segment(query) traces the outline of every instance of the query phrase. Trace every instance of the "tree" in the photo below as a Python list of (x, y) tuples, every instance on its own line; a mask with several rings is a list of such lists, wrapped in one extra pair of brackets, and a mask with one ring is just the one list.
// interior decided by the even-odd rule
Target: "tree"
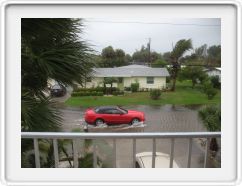
[(148, 62), (149, 58), (149, 52), (147, 48), (146, 48), (142, 45), (140, 50), (136, 50), (133, 54), (132, 57), (135, 62), (141, 62), (145, 63), (143, 62)]
[(170, 64), (171, 62), (171, 52), (165, 52), (164, 54), (163, 52), (162, 59), (165, 59), (163, 60)]
[(171, 53), (170, 57), (172, 66), (171, 71), (171, 76), (173, 83), (172, 81), (172, 86), (171, 90), (174, 91), (175, 91), (176, 86), (176, 82), (179, 71), (181, 67), (180, 60), (180, 59), (184, 54), (184, 53), (192, 48), (192, 44), (191, 39), (185, 40), (186, 39), (182, 39), (177, 42)]
[(147, 48), (142, 45), (141, 49), (140, 50), (136, 50), (133, 54), (132, 56), (133, 60), (133, 61), (137, 62), (141, 62), (143, 63), (148, 62), (150, 61), (151, 63), (157, 60), (162, 58), (161, 55), (162, 54), (156, 53), (158, 52), (152, 51), (149, 55), (149, 51), (148, 48)]
[(128, 64), (131, 62), (132, 62), (132, 56), (130, 54), (126, 54), (125, 57), (125, 63)]
[(117, 67), (127, 65), (128, 63), (126, 62), (125, 53), (122, 49), (118, 49), (114, 50), (112, 46), (109, 46), (105, 48), (102, 51), (101, 58), (102, 56), (102, 67)]
[(112, 93), (112, 91), (113, 83), (114, 83), (118, 82), (117, 78), (111, 77), (105, 77), (103, 82), (106, 94), (107, 92), (107, 87), (106, 89), (107, 86), (105, 85), (110, 85), (111, 89), (110, 87), (110, 93)]
[(217, 45), (212, 45), (214, 46), (210, 46), (207, 51), (208, 55), (207, 64), (209, 66), (221, 66), (221, 46), (219, 45), (215, 46)]
[(116, 57), (116, 54), (112, 46), (109, 46), (103, 49), (101, 54), (102, 58), (102, 61), (103, 67), (114, 67), (114, 61)]
[(181, 63), (185, 64), (185, 65), (202, 66), (206, 65), (207, 57), (207, 44), (205, 44), (197, 48), (195, 48), (194, 52), (190, 55), (185, 55), (187, 56), (183, 57), (180, 59)]
[(166, 67), (168, 64), (165, 60), (161, 59), (158, 59), (152, 63), (151, 66), (151, 67), (162, 68)]
[(180, 73), (179, 76), (180, 80), (187, 79), (192, 81), (192, 87), (193, 89), (198, 82), (204, 83), (202, 82), (207, 78), (208, 78), (206, 73), (204, 72), (202, 67), (190, 66), (186, 66), (188, 67), (183, 68)]
[(116, 58), (114, 61), (116, 67), (117, 65), (117, 67), (126, 65), (125, 56), (125, 52), (121, 49), (117, 49), (115, 50)]
[[(82, 30), (82, 26), (81, 19), (43, 18), (22, 18), (21, 21), (21, 97), (21, 131), (58, 131), (62, 121), (61, 115), (54, 103), (44, 92), (47, 88), (47, 83), (48, 79), (53, 79), (64, 85), (71, 85), (76, 82), (80, 84), (83, 84), (86, 75), (91, 72), (91, 68), (93, 65), (89, 59), (91, 50), (84, 41), (81, 40), (79, 36)], [(22, 150), (21, 155), (28, 154), (30, 146), (26, 140), (22, 140), (21, 149)]]
[[(51, 78), (64, 85), (72, 85), (74, 82), (83, 83), (83, 77), (90, 72), (91, 64), (87, 59), (88, 59), (90, 49), (87, 46), (84, 41), (81, 41), (78, 35), (81, 31), (82, 25), (80, 19), (59, 19), (25, 18), (21, 20), (21, 74), (22, 96), (22, 100), (21, 123), (24, 130), (41, 131), (44, 129), (48, 131), (48, 128), (53, 131), (53, 124), (56, 127), (61, 124), (60, 115), (53, 106), (51, 100), (45, 96), (43, 92), (47, 87), (47, 80)], [(45, 124), (45, 128), (41, 128), (39, 128)]]
[(195, 55), (199, 58), (200, 58), (204, 59), (207, 55), (207, 44), (205, 44), (195, 49)]

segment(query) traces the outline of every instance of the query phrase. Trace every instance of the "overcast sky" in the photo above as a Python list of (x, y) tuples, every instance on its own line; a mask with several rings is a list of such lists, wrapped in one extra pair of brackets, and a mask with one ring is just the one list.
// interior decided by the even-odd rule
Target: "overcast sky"
[(221, 26), (220, 19), (211, 18), (199, 19), (161, 19), (147, 20), (143, 18), (131, 19), (127, 20), (123, 19), (113, 19), (109, 18), (101, 19), (89, 18), (84, 20), (84, 33), (82, 34), (82, 38), (88, 41), (96, 51), (100, 53), (103, 48), (112, 45), (115, 49), (119, 48), (122, 49), (127, 53), (132, 54), (135, 50), (139, 50), (143, 44), (144, 45), (147, 46), (148, 38), (151, 38), (151, 50), (161, 53), (167, 52), (172, 50), (172, 45), (175, 45), (176, 42), (181, 39), (192, 39), (193, 47), (196, 48), (206, 43), (208, 46), (215, 45), (220, 45), (221, 41)]

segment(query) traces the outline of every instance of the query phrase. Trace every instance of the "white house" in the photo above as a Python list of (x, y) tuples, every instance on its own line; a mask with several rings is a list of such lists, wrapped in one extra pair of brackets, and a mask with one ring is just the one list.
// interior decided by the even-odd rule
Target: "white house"
[(138, 82), (140, 88), (151, 89), (155, 88), (160, 89), (166, 88), (166, 77), (170, 75), (169, 74), (166, 68), (154, 68), (141, 65), (130, 65), (126, 66), (110, 68), (94, 68), (93, 71), (93, 77), (86, 82), (86, 88), (96, 87), (98, 86), (102, 87), (103, 85), (104, 78), (110, 77), (114, 77), (118, 79), (118, 83), (114, 83), (113, 87), (117, 87), (123, 90), (125, 86), (126, 87), (130, 87), (132, 82), (133, 83), (134, 83)]
[(205, 69), (205, 71), (209, 77), (216, 76), (220, 77), (219, 78), (220, 83), (221, 81), (221, 68), (208, 68), (210, 69)]

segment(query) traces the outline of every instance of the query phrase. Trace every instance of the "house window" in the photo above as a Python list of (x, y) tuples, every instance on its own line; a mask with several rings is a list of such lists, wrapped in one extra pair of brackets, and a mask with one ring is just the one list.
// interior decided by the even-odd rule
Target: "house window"
[(121, 77), (118, 78), (118, 83), (123, 83), (123, 78)]
[(154, 77), (147, 77), (147, 84), (154, 84)]

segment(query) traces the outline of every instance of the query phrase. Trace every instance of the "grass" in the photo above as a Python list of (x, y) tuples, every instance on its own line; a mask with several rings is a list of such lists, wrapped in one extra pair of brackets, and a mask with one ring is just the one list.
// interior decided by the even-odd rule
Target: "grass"
[(80, 97), (72, 97), (68, 99), (65, 103), (66, 105), (76, 107), (89, 107), (105, 105), (118, 105), (122, 106), (129, 105), (154, 105), (173, 104), (180, 105), (203, 104), (220, 104), (221, 100), (221, 94), (220, 90), (212, 100), (208, 100), (207, 96), (201, 92), (201, 86), (197, 85), (193, 90), (191, 87), (191, 81), (184, 81), (182, 82), (177, 82), (176, 92), (163, 92), (159, 100), (152, 100), (150, 97), (149, 92), (126, 93), (124, 96), (101, 97), (90, 96)]

